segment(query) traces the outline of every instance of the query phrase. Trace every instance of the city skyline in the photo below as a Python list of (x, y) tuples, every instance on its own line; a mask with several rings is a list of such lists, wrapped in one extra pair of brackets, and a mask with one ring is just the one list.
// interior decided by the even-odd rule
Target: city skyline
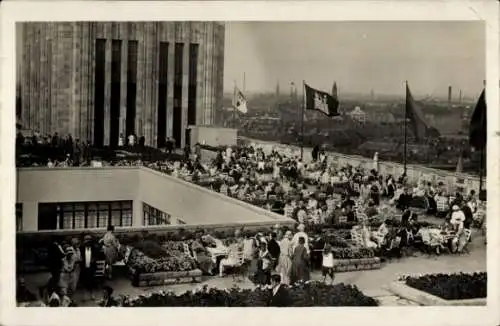
[[(236, 84), (250, 93), (266, 93), (274, 91), (279, 81), (282, 92), (288, 92), (292, 81), (300, 88), (303, 79), (318, 88), (329, 91), (335, 81), (343, 93), (368, 94), (373, 90), (375, 94), (392, 95), (404, 95), (404, 81), (408, 80), (412, 92), (417, 96), (447, 97), (448, 85), (453, 87), (454, 98), (462, 90), (463, 96), (476, 97), (481, 91), (485, 77), (485, 41), (484, 24), (479, 22), (392, 22), (226, 22), (224, 92), (230, 92)], [(335, 45), (324, 43), (325, 30), (329, 30), (328, 35)], [(243, 88), (243, 74), (246, 82)]]

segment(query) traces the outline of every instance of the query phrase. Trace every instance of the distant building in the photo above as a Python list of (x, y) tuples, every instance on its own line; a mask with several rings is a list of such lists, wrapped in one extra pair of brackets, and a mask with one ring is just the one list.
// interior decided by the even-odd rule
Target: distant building
[(177, 147), (182, 147), (190, 141), (189, 125), (214, 125), (216, 108), (222, 107), (225, 27), (223, 23), (211, 22), (26, 22), (19, 31), (20, 49), (18, 56), (18, 97), (22, 101), (17, 114), (24, 127), (45, 134), (57, 133), (92, 142), (96, 146), (115, 146), (119, 143), (119, 134), (145, 136), (145, 145), (162, 147), (166, 137), (174, 137)]
[(365, 123), (366, 122), (367, 114), (358, 106), (356, 106), (353, 111), (349, 112), (348, 115), (354, 120), (361, 123)]
[(392, 123), (396, 122), (396, 118), (394, 116), (391, 112), (375, 112), (373, 113), (368, 113), (367, 116), (367, 120), (368, 120), (375, 123)]

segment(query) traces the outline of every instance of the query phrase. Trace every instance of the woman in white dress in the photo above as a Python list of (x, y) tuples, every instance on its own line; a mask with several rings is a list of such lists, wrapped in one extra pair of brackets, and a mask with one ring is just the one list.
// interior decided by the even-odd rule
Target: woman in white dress
[(280, 256), (278, 262), (277, 271), (280, 275), (283, 284), (289, 285), (290, 280), (290, 276), (292, 261), (291, 259), (293, 251), (292, 250), (292, 243), (291, 241), (293, 236), (291, 231), (287, 231), (283, 239), (279, 242), (280, 248)]
[(309, 255), (310, 250), (309, 243), (308, 235), (303, 231), (305, 231), (305, 227), (304, 224), (299, 224), (299, 225), (297, 228), (298, 232), (293, 236), (292, 241), (292, 249), (293, 251), (297, 245), (298, 247), (299, 239), (299, 238), (303, 237), (305, 241), (304, 247)]

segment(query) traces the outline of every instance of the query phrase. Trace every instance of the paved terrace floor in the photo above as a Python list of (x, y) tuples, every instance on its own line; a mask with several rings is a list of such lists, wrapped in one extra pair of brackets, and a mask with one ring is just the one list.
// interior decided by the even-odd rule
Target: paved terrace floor
[[(409, 274), (450, 273), (486, 271), (486, 247), (484, 243), (484, 238), (479, 231), (474, 230), (472, 241), (469, 245), (470, 254), (456, 255), (444, 254), (440, 256), (429, 256), (425, 254), (416, 253), (414, 256), (396, 259), (384, 263), (379, 270), (346, 272), (336, 274), (335, 283), (343, 283), (356, 285), (365, 294), (379, 299), (383, 305), (401, 305), (401, 301), (390, 295), (385, 288), (389, 284), (398, 279), (400, 275)], [(206, 277), (201, 284), (185, 284), (166, 286), (144, 287), (133, 287), (125, 275), (116, 275), (114, 279), (106, 282), (115, 290), (115, 295), (126, 295), (135, 296), (161, 290), (173, 291), (179, 294), (199, 287), (206, 284), (210, 287), (223, 288), (229, 288), (235, 285), (241, 288), (254, 288), (253, 284), (246, 279), (241, 282), (235, 282), (230, 275), (223, 278), (215, 277)], [(49, 279), (49, 273), (25, 274), (26, 284), (30, 290), (35, 291)], [(84, 301), (82, 292), (78, 291), (74, 298), (79, 306), (93, 306), (97, 303), (90, 301)], [(313, 280), (322, 280), (320, 271), (314, 271), (311, 276)], [(402, 305), (412, 304), (407, 302)]]

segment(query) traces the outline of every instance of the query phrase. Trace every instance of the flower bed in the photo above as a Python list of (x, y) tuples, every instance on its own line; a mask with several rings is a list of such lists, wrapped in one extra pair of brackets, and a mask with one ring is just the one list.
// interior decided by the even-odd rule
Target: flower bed
[[(262, 307), (267, 306), (272, 292), (268, 289), (258, 288), (253, 290), (233, 288), (226, 290), (222, 290), (204, 287), (201, 291), (189, 291), (180, 295), (176, 295), (172, 293), (159, 292), (131, 299), (126, 298), (122, 301), (121, 305), (125, 307)], [(354, 286), (342, 284), (328, 285), (317, 282), (308, 282), (304, 284), (297, 284), (289, 288), (290, 302), (289, 306), (294, 307), (329, 306), (378, 306), (377, 301), (370, 297), (366, 296)]]
[(467, 274), (463, 273), (457, 274), (431, 274), (418, 277), (411, 277), (411, 276), (403, 278), (405, 284), (413, 288), (430, 294), (446, 300), (461, 300), (483, 298), (487, 297), (487, 272), (478, 272), (480, 273)]
[(162, 246), (150, 240), (145, 241), (134, 244), (127, 263), (129, 267), (133, 268), (136, 272), (141, 273), (168, 272), (177, 271), (189, 271), (196, 268), (196, 262), (190, 257), (185, 254), (182, 249), (182, 242), (168, 242)]
[(355, 259), (370, 258), (375, 257), (375, 253), (373, 249), (367, 248), (333, 248), (332, 251), (333, 255), (335, 259)]
[(346, 259), (338, 259), (335, 261), (334, 272), (341, 272), (358, 271), (367, 270), (380, 269), (381, 265), (380, 257), (368, 257), (370, 258)]
[(196, 262), (182, 251), (182, 242), (167, 242), (162, 246), (150, 240), (147, 240), (133, 245), (127, 263), (132, 281), (133, 286), (147, 286), (173, 284), (201, 281), (201, 271), (196, 268)]

